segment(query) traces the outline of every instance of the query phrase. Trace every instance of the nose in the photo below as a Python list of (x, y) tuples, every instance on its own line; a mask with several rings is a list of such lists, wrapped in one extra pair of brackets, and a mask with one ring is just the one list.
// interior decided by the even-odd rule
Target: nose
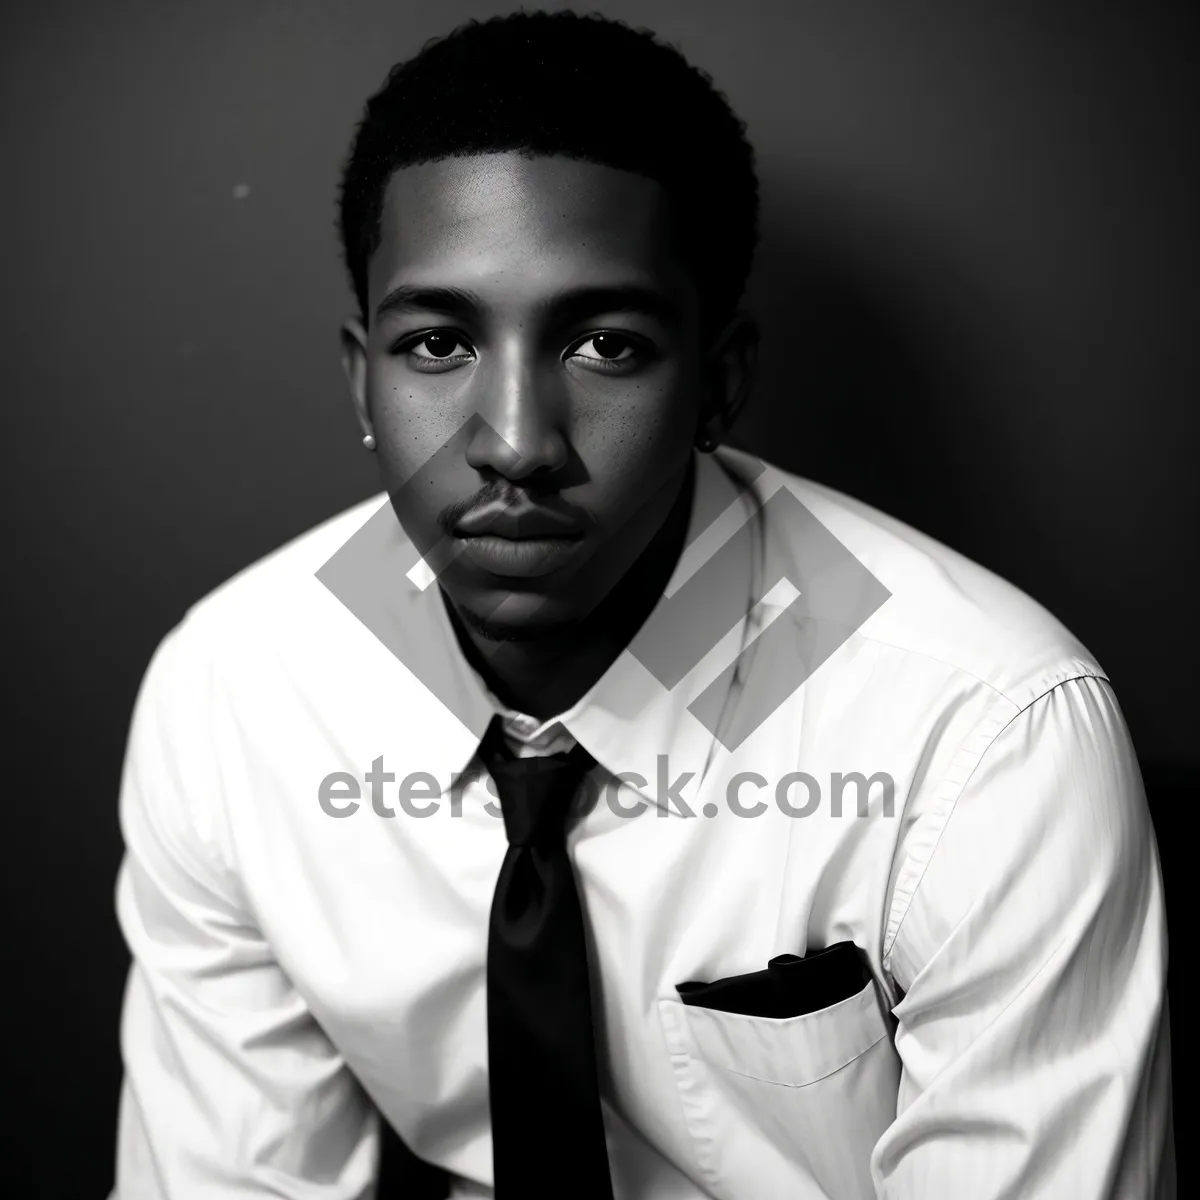
[(511, 346), (475, 373), (472, 400), (480, 420), (467, 446), (466, 460), (471, 467), (485, 475), (498, 475), (515, 482), (560, 470), (569, 461), (569, 445), (564, 424), (566, 411), (564, 391), (549, 368), (540, 367), (533, 355), (519, 346)]

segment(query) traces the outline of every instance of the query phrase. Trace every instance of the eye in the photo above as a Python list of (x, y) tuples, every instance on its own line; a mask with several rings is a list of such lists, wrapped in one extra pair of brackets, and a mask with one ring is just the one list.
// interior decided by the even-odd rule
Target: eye
[(422, 346), (427, 350), (428, 354), (418, 354), (418, 357), (430, 357), (436, 359), (444, 359), (453, 355), (456, 347), (463, 345), (453, 334), (446, 331), (435, 331), (425, 335), (418, 341), (411, 344), (410, 349), (415, 351)]
[(577, 344), (569, 356), (601, 370), (622, 369), (642, 360), (646, 353), (639, 340), (624, 334), (613, 332), (599, 332)]
[(448, 330), (433, 330), (401, 343), (396, 350), (407, 354), (411, 363), (419, 369), (436, 371), (440, 368), (460, 365), (463, 360), (473, 358), (473, 352), (459, 336)]

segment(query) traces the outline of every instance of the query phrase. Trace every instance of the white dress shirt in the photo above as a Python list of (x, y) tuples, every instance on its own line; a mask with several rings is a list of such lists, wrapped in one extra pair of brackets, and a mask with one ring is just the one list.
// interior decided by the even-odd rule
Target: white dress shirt
[[(724, 578), (746, 598), (741, 620), (676, 687), (665, 689), (642, 664), (685, 618), (670, 601), (712, 548), (686, 552), (647, 627), (578, 704), (548, 723), (510, 714), (510, 729), (542, 753), (579, 740), (598, 760), (596, 802), (568, 833), (591, 939), (600, 1084), (617, 1200), (992, 1200), (1103, 1200), (1174, 1196), (1165, 922), (1159, 861), (1134, 752), (1109, 680), (1088, 652), (1043, 608), (985, 569), (866, 505), (771, 467), (739, 491), (755, 459), (725, 448), (698, 458), (694, 510), (752, 523), (756, 539)], [(489, 782), (471, 760), (496, 703), (461, 655), (439, 597), (381, 495), (323, 524), (246, 570), (195, 606), (155, 652), (135, 707), (119, 807), (126, 850), (117, 885), (118, 919), (133, 956), (122, 1016), (123, 1079), (115, 1198), (349, 1200), (373, 1195), (381, 1112), (415, 1153), (451, 1172), (455, 1198), (491, 1196), (485, 973), (489, 904), (507, 842)], [(852, 940), (863, 951), (874, 981), (824, 1010), (777, 1020), (684, 1005), (675, 986), (764, 970), (769, 959)], [(767, 502), (784, 488), (891, 593), (857, 630), (788, 607), (796, 592), (820, 599), (804, 530)], [(369, 629), (316, 575), (349, 542), (378, 569), (378, 612)], [(440, 661), (436, 700), (407, 665)], [(365, 778), (375, 761), (396, 779), (379, 784), (380, 816)], [(845, 786), (838, 813), (836, 777), (858, 773), (873, 784)], [(757, 728), (766, 693), (783, 699)], [(715, 737), (743, 724), (745, 740)]]

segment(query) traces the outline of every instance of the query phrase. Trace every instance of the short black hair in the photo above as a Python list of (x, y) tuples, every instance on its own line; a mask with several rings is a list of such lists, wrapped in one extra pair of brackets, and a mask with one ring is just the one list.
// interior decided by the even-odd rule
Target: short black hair
[(705, 332), (717, 333), (738, 307), (758, 238), (758, 181), (746, 129), (712, 79), (652, 33), (600, 15), (560, 12), (521, 12), (463, 24), (445, 37), (428, 41), (416, 56), (393, 67), (383, 87), (368, 101), (344, 169), (340, 194), (339, 226), (344, 258), (363, 318), (367, 317), (367, 265), (380, 240), (383, 197), (393, 171), (402, 166), (474, 154), (515, 150), (533, 156), (560, 155), (636, 172), (660, 183), (668, 194), (681, 258), (697, 282)]

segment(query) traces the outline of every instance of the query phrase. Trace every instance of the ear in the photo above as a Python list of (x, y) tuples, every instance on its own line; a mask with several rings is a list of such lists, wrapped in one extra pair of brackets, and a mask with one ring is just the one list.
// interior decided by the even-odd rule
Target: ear
[(355, 413), (364, 435), (374, 433), (367, 397), (367, 334), (360, 320), (356, 318), (346, 318), (341, 327), (341, 360)]
[(751, 395), (757, 372), (760, 329), (753, 315), (739, 309), (713, 342), (707, 354), (708, 384), (704, 409), (700, 416), (700, 429), (718, 443), (734, 424)]

